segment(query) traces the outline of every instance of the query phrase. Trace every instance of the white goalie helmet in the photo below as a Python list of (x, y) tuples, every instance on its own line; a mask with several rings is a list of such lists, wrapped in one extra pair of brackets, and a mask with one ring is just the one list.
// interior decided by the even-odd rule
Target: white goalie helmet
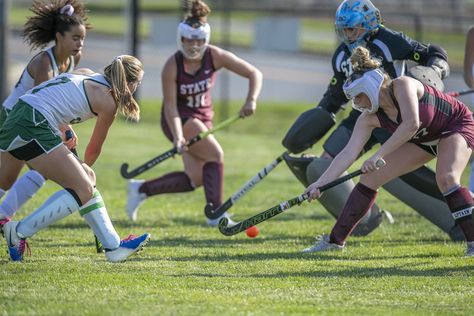
[[(351, 77), (347, 79), (343, 86), (343, 90), (347, 98), (352, 101), (352, 107), (357, 110), (363, 112), (367, 112), (371, 114), (376, 112), (379, 107), (379, 97), (380, 89), (384, 81), (385, 77), (383, 71), (377, 68), (366, 72), (361, 75), (361, 73), (354, 73)], [(363, 93), (369, 98), (371, 105), (371, 109), (363, 108), (356, 104), (353, 100), (359, 93)]]
[[(189, 59), (200, 59), (203, 55), (205, 50), (209, 43), (210, 39), (211, 29), (208, 23), (201, 24), (196, 28), (182, 21), (178, 26), (177, 37), (177, 41), (178, 47), (185, 57)], [(200, 40), (204, 40), (204, 43), (201, 45), (194, 45), (190, 47), (185, 47), (184, 48), (182, 38)]]

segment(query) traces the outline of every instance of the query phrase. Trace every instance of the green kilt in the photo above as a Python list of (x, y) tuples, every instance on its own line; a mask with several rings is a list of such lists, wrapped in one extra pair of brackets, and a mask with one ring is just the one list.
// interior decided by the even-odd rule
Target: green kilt
[(61, 137), (57, 135), (47, 120), (43, 115), (28, 104), (20, 100), (8, 114), (7, 118), (0, 127), (0, 152), (9, 152), (17, 158), (23, 160), (28, 160), (45, 153), (49, 153), (57, 147), (63, 144)]

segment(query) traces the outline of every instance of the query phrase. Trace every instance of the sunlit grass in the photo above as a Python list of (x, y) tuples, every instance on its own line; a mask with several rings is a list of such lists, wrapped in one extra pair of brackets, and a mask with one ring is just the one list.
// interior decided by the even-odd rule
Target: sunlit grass
[[(125, 213), (126, 181), (119, 176), (120, 163), (129, 162), (133, 167), (172, 147), (159, 130), (157, 103), (143, 101), (143, 122), (134, 125), (120, 120), (114, 124), (101, 157), (94, 167), (98, 180), (98, 184), (116, 228), (121, 236), (148, 231), (152, 236), (151, 242), (140, 254), (121, 264), (107, 264), (103, 256), (95, 253), (92, 233), (77, 213), (42, 231), (29, 240), (33, 255), (20, 263), (9, 262), (5, 250), (0, 258), (0, 309), (4, 315), (206, 315), (214, 314), (231, 315), (321, 314), (336, 315), (473, 315), (474, 260), (462, 258), (463, 244), (450, 242), (448, 236), (382, 190), (378, 199), (379, 205), (392, 211), (397, 223), (393, 225), (384, 223), (368, 237), (350, 239), (344, 252), (304, 255), (299, 252), (314, 242), (313, 236), (330, 230), (334, 220), (317, 202), (296, 207), (260, 225), (260, 235), (253, 240), (242, 234), (226, 238), (215, 228), (206, 227), (203, 209), (205, 197), (201, 188), (189, 193), (164, 195), (148, 199), (140, 210), (138, 222), (130, 223)], [(255, 117), (240, 121), (216, 134), (225, 152), (225, 197), (229, 196), (258, 171), (282, 152), (281, 139), (298, 114), (308, 107), (302, 104), (267, 104), (261, 104)], [(243, 219), (302, 192), (303, 187), (282, 163), (230, 210), (236, 220)], [(32, 211), (57, 189), (56, 185), (49, 183), (17, 215), (18, 220)], [(178, 156), (160, 164), (141, 177), (149, 179), (164, 173), (183, 169)], [(88, 122), (75, 127), (81, 139), (79, 151), (83, 152), (93, 125)], [(321, 151), (320, 144), (308, 152), (317, 153)], [(237, 111), (234, 103), (230, 112)]]

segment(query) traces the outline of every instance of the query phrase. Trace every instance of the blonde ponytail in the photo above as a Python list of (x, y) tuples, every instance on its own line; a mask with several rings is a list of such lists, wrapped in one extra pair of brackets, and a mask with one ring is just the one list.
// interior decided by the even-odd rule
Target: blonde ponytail
[(351, 62), (354, 72), (365, 72), (373, 69), (380, 68), (381, 64), (380, 60), (371, 57), (368, 49), (361, 46), (357, 46), (354, 50), (351, 56)]
[(136, 82), (137, 84), (140, 79), (143, 72), (143, 67), (141, 62), (135, 57), (128, 55), (122, 55), (115, 58), (110, 65), (107, 66), (104, 70), (104, 76), (108, 79), (111, 84), (111, 92), (119, 111), (130, 120), (139, 121), (140, 113), (139, 105), (133, 97), (128, 84)]

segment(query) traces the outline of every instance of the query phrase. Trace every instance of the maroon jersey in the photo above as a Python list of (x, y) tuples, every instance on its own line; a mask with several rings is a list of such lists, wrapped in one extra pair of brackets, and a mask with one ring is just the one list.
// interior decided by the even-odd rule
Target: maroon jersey
[[(444, 138), (453, 134), (458, 133), (464, 137), (469, 147), (474, 149), (474, 122), (472, 113), (465, 104), (457, 99), (442, 92), (430, 86), (424, 85), (424, 94), (419, 100), (419, 113), (420, 127), (410, 142), (417, 144), (435, 145), (440, 138)], [(397, 118), (397, 122), (390, 120), (383, 110), (376, 111), (376, 114), (382, 127), (392, 133), (397, 129), (402, 120), (398, 104), (392, 92), (392, 97), (399, 113)]]
[(211, 89), (214, 83), (215, 77), (215, 70), (211, 53), (211, 49), (208, 47), (205, 51), (202, 59), (200, 69), (193, 75), (185, 72), (184, 65), (183, 54), (179, 51), (175, 53), (175, 58), (177, 66), (177, 106), (179, 114), (182, 119), (192, 118), (196, 118), (204, 122), (212, 120), (214, 114), (212, 106)]

